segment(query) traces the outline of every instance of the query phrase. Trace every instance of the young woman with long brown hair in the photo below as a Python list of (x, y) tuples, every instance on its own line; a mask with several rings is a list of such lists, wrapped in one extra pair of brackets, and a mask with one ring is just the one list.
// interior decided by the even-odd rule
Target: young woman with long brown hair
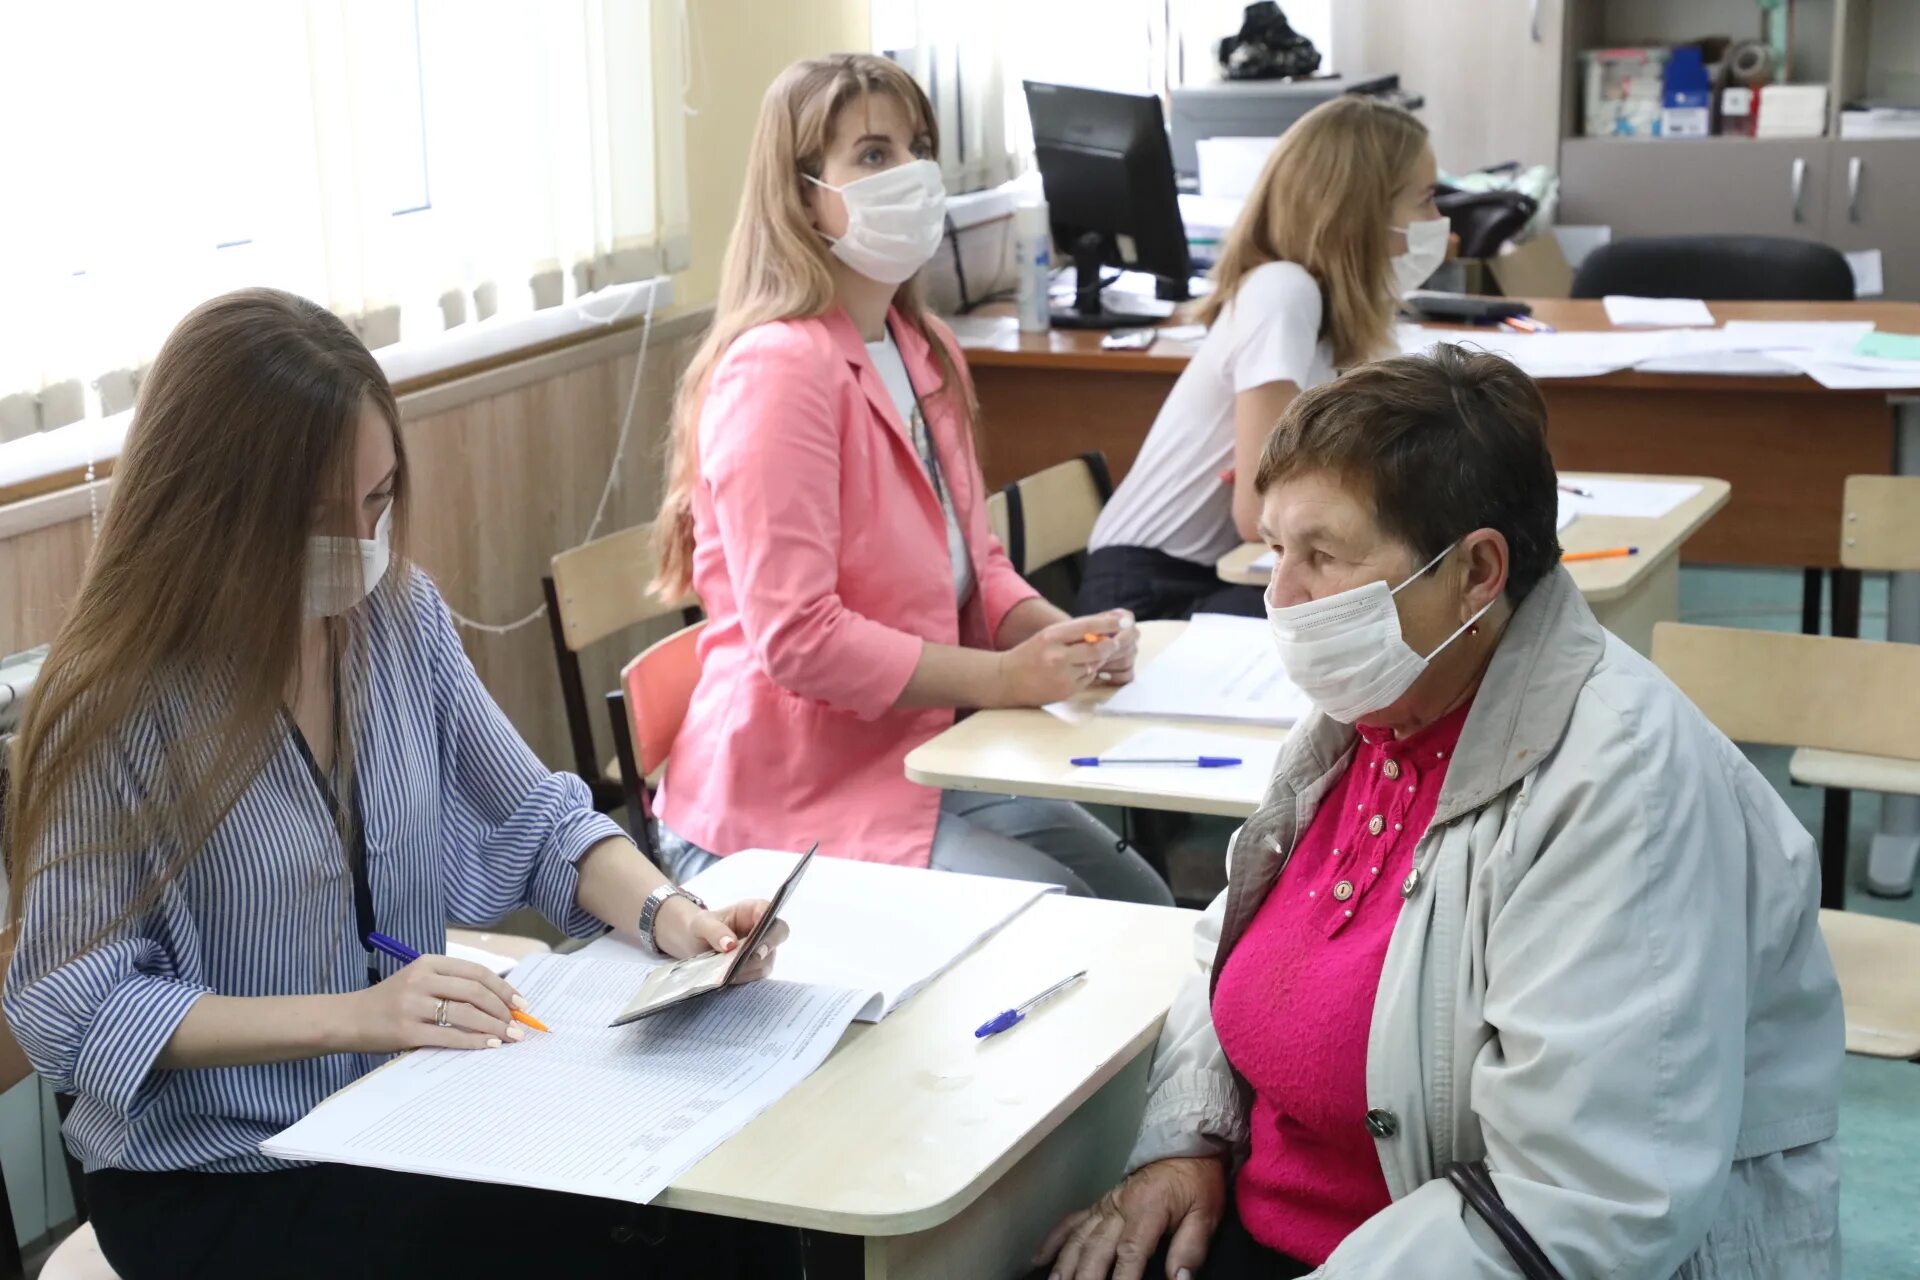
[[(145, 379), (92, 563), (35, 690), (15, 757), (8, 848), (15, 953), (5, 987), (6, 1020), (42, 1077), (76, 1098), (65, 1136), (87, 1168), (87, 1197), (101, 1247), (121, 1277), (488, 1274), (511, 1265), (633, 1271), (657, 1229), (632, 1230), (636, 1206), (341, 1166), (295, 1167), (260, 1154), (259, 1143), (396, 1052), (423, 1046), (514, 1052), (516, 992), (481, 966), (442, 956), (448, 920), (484, 925), (527, 903), (576, 936), (612, 925), (679, 957), (733, 946), (766, 907), (748, 902), (715, 914), (672, 887), (614, 824), (593, 811), (584, 783), (540, 765), (480, 685), (435, 588), (403, 559), (408, 473), (394, 397), (376, 361), (337, 317), (290, 294), (251, 289), (206, 302), (175, 328)], [(730, 1274), (727, 1251), (694, 1220), (676, 1220), (654, 1261)], [(363, 940), (375, 928), (428, 954), (405, 966), (374, 954)]]
[(917, 83), (888, 59), (843, 54), (789, 66), (764, 97), (712, 329), (684, 378), (660, 532), (663, 593), (697, 592), (710, 619), (700, 643), (702, 670), (659, 799), (664, 863), (681, 876), (740, 848), (818, 839), (831, 855), (1049, 881), (1083, 894), (1167, 903), (1171, 895), (1143, 860), (1084, 810), (1064, 802), (936, 791), (908, 781), (906, 753), (953, 723), (956, 708), (1045, 705), (1092, 683), (1130, 678), (1135, 636), (1118, 613), (1070, 620), (1024, 584), (987, 528), (984, 483), (974, 454), (972, 392), (952, 335), (925, 311), (912, 278), (940, 245), (945, 213), (932, 109)]
[(1078, 607), (1084, 612), (1123, 607), (1142, 619), (1183, 618), (1197, 611), (1264, 616), (1260, 587), (1227, 587), (1217, 579), (1216, 560), (1242, 543), (1258, 541), (1259, 501), (1251, 477), (1267, 436), (1295, 395), (1390, 350), (1396, 300), (1428, 277), (1444, 257), (1448, 226), (1434, 207), (1435, 163), (1424, 126), (1408, 112), (1377, 100), (1348, 96), (1321, 105), (1282, 134), (1227, 240), (1213, 273), (1215, 288), (1196, 310), (1209, 332), (1158, 414), (1138, 458), (1096, 523)]

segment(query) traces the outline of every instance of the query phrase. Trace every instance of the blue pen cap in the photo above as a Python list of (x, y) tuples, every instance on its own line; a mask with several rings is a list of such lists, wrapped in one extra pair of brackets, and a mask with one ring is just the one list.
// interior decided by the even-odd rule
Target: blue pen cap
[(1017, 1010), (1007, 1010), (979, 1027), (975, 1033), (976, 1039), (982, 1039), (1009, 1029), (1024, 1019), (1024, 1015)]

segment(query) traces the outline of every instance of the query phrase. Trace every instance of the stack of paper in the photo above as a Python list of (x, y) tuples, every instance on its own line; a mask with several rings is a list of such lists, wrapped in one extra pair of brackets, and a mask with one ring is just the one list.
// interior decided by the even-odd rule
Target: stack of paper
[(779, 981), (758, 982), (626, 1027), (607, 1025), (638, 987), (648, 967), (621, 961), (549, 954), (531, 957), (516, 970), (516, 987), (551, 1030), (493, 1050), (424, 1049), (408, 1054), (330, 1098), (294, 1125), (262, 1144), (263, 1154), (282, 1159), (330, 1162), (545, 1189), (645, 1203), (810, 1074), (830, 1053), (869, 994)]
[(1920, 388), (1920, 360), (1876, 358), (1845, 351), (1791, 351), (1779, 353), (1778, 358), (1790, 364), (1830, 389), (1897, 389)]
[(1185, 766), (1108, 764), (1076, 767), (1073, 780), (1078, 785), (1204, 798), (1236, 798), (1257, 806), (1273, 774), (1282, 741), (1171, 727), (1156, 727), (1135, 733), (1100, 755), (1102, 760), (1193, 758), (1203, 756), (1239, 758), (1241, 765), (1206, 769)]
[(1602, 300), (1610, 324), (1622, 327), (1712, 326), (1716, 321), (1702, 300), (1696, 299), (1652, 298), (1623, 295), (1608, 295)]
[[(1832, 353), (1858, 373), (1865, 368), (1846, 349), (1871, 329), (1871, 322), (1777, 322), (1731, 321), (1721, 328), (1629, 329), (1607, 331), (1524, 334), (1493, 330), (1472, 332), (1405, 325), (1396, 334), (1404, 354), (1420, 354), (1442, 341), (1501, 355), (1535, 378), (1592, 377), (1623, 370), (1741, 375), (1795, 373), (1812, 364), (1826, 371), (1825, 355)], [(1830, 382), (1826, 385), (1905, 386), (1908, 382)]]
[(1097, 709), (1100, 714), (1229, 720), (1289, 726), (1311, 710), (1307, 698), (1286, 678), (1265, 619), (1199, 613), (1157, 659), (1140, 668), (1133, 682), (1123, 687)]
[(1823, 84), (1770, 84), (1758, 90), (1758, 109), (1754, 134), (1755, 138), (1820, 137), (1826, 132), (1827, 86)]
[(1847, 109), (1840, 113), (1840, 137), (1847, 139), (1891, 138), (1920, 138), (1920, 106), (1881, 105)]
[[(815, 985), (877, 991), (882, 999), (858, 1015), (860, 1021), (879, 1021), (1047, 893), (1059, 892), (1058, 886), (871, 863), (820, 856), (808, 867), (806, 885), (781, 909), (792, 933), (776, 956), (775, 974), (783, 980)], [(800, 855), (774, 850), (744, 850), (724, 858), (687, 883), (704, 900), (717, 906), (747, 899), (768, 898), (791, 871)], [(643, 959), (647, 953), (610, 934), (582, 950), (585, 957)]]

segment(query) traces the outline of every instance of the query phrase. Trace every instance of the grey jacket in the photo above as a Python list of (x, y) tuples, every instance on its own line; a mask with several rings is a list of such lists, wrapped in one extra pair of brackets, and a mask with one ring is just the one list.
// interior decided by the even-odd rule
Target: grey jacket
[[(1437, 1172), (1448, 1160), (1486, 1158), (1505, 1202), (1567, 1277), (1818, 1277), (1839, 1275), (1837, 1118), (1844, 1033), (1838, 986), (1817, 924), (1818, 865), (1812, 840), (1768, 784), (1656, 668), (1598, 625), (1566, 573), (1558, 569), (1525, 598), (1500, 642), (1450, 763), (1431, 827), (1417, 845), (1373, 1005), (1367, 1068), (1368, 1113), (1352, 1122), (1375, 1141), (1393, 1203), (1346, 1239), (1316, 1277), (1516, 1277), (1505, 1250)], [(1227, 890), (1196, 927), (1197, 974), (1177, 998), (1157, 1045), (1146, 1111), (1130, 1168), (1162, 1157), (1233, 1151), (1247, 1143), (1245, 1086), (1223, 1057), (1210, 1017), (1211, 981), (1278, 879), (1297, 838), (1352, 756), (1354, 731), (1316, 714), (1290, 734), (1262, 808), (1233, 837)]]

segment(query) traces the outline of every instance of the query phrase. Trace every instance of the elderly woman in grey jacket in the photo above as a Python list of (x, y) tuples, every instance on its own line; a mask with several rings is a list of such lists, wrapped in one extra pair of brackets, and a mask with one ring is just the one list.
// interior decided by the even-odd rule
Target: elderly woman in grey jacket
[(1039, 1253), (1056, 1277), (1513, 1277), (1523, 1272), (1441, 1171), (1449, 1162), (1484, 1160), (1503, 1206), (1565, 1277), (1822, 1277), (1839, 1275), (1837, 1113), (1843, 1028), (1838, 989), (1817, 925), (1818, 867), (1810, 838), (1759, 774), (1653, 666), (1599, 626), (1558, 561), (1555, 484), (1539, 390), (1509, 362), (1443, 346), (1432, 355), (1380, 361), (1297, 398), (1261, 458), (1262, 532), (1277, 556), (1267, 611), (1288, 672), (1319, 708), (1290, 735), (1262, 807), (1231, 841), (1228, 888), (1196, 929), (1200, 974), (1174, 1005), (1155, 1052), (1149, 1099), (1125, 1180), (1099, 1203), (1061, 1222)]

